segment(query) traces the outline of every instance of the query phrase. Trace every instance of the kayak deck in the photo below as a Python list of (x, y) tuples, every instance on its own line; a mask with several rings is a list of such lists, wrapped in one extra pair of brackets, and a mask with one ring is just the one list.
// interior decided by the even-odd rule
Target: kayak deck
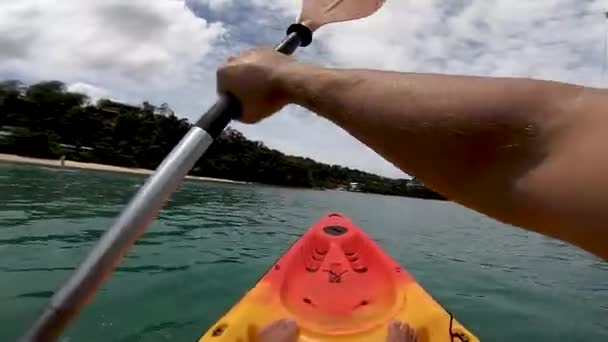
[(316, 223), (277, 261), (251, 290), (222, 318), (201, 337), (200, 342), (211, 341), (256, 341), (257, 332), (265, 326), (280, 318), (289, 318), (297, 321), (300, 328), (299, 341), (385, 341), (388, 323), (395, 319), (405, 321), (417, 331), (419, 341), (479, 341), (469, 331), (462, 326), (427, 293), (408, 272), (390, 257), (368, 236), (348, 219), (340, 214), (329, 214)]

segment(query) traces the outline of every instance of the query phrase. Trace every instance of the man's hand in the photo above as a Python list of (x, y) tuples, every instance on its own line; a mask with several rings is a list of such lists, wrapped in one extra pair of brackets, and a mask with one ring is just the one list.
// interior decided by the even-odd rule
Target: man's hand
[(296, 62), (292, 58), (268, 48), (256, 48), (242, 53), (238, 56), (229, 58), (226, 64), (217, 71), (217, 79), (218, 91), (234, 95), (241, 103), (243, 107), (243, 113), (239, 120), (245, 123), (255, 123), (282, 109), (288, 102), (284, 85), (281, 79), (280, 75), (285, 67)]
[(608, 161), (606, 136), (608, 124), (608, 92), (569, 84), (523, 79), (472, 77), (406, 73), (353, 69), (331, 69), (297, 62), (270, 49), (254, 49), (228, 61), (218, 72), (218, 90), (233, 93), (244, 105), (243, 122), (252, 123), (262, 120), (289, 103), (300, 105), (335, 123), (408, 174), (416, 176), (430, 187), (456, 202), (502, 221), (573, 243), (601, 257), (608, 258), (608, 212), (605, 207), (608, 202)]

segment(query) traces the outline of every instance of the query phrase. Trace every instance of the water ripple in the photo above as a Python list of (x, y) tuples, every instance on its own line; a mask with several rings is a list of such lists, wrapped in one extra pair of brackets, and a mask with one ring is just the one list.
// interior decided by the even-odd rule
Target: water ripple
[(0, 271), (5, 272), (42, 272), (61, 271), (71, 271), (75, 270), (75, 267), (32, 267), (30, 268), (0, 268)]
[(146, 265), (145, 265), (138, 266), (133, 266), (129, 267), (125, 266), (120, 266), (116, 268), (116, 272), (148, 273), (152, 274), (159, 273), (166, 273), (189, 270), (190, 266), (189, 265), (171, 266)]
[(52, 297), (53, 293), (53, 291), (41, 291), (37, 292), (30, 292), (17, 295), (18, 298), (48, 298)]
[[(237, 300), (314, 220), (329, 211), (343, 212), (364, 228), (436, 298), (465, 325), (485, 340), (502, 342), (515, 340), (536, 341), (573, 340), (608, 341), (608, 264), (566, 244), (497, 222), (450, 203), (327, 191), (323, 192), (186, 181), (118, 268), (116, 273), (70, 330), (69, 339), (75, 341), (101, 341), (194, 340)], [(0, 314), (3, 324), (0, 341), (15, 340), (22, 332), (18, 329), (38, 313), (52, 293), (82, 259), (145, 179), (141, 176), (91, 172), (60, 172), (25, 166), (0, 165)]]

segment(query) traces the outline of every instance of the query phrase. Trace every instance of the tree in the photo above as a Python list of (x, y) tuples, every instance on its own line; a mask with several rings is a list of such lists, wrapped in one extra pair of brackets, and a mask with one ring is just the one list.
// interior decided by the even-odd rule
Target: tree
[(0, 143), (0, 151), (7, 153), (40, 158), (57, 158), (63, 153), (58, 143), (58, 136), (52, 133), (47, 133), (31, 131), (27, 128), (16, 128), (8, 138), (4, 139)]
[[(0, 140), (0, 151), (36, 157), (56, 158), (65, 153), (71, 159), (129, 167), (156, 168), (192, 126), (187, 120), (178, 118), (168, 104), (164, 103), (157, 107), (145, 100), (140, 107), (103, 98), (93, 106), (86, 95), (67, 91), (65, 84), (59, 81), (46, 81), (27, 86), (18, 81), (0, 82), (0, 124), (15, 127), (10, 135)], [(192, 174), (196, 175), (294, 187), (325, 189), (348, 188), (351, 183), (357, 183), (359, 191), (382, 194), (437, 198), (441, 197), (423, 186), (411, 187), (407, 180), (395, 180), (337, 165), (321, 164), (309, 158), (289, 156), (268, 147), (261, 142), (248, 140), (241, 132), (228, 127), (209, 149), (204, 157), (196, 162)]]

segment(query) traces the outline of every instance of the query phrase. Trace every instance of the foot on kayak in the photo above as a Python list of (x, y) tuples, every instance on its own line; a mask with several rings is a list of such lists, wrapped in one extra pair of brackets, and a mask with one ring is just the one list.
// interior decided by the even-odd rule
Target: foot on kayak
[(417, 342), (417, 337), (414, 330), (406, 323), (399, 321), (394, 321), (390, 323), (388, 330), (387, 342)]
[(298, 337), (298, 327), (295, 321), (283, 319), (274, 322), (266, 327), (259, 333), (258, 338), (259, 342), (296, 342)]
[[(259, 333), (258, 340), (261, 342), (296, 342), (298, 335), (298, 328), (296, 322), (289, 320), (278, 320), (266, 327)], [(417, 342), (417, 338), (413, 329), (406, 323), (398, 321), (393, 321), (389, 326), (388, 331), (387, 342)]]

